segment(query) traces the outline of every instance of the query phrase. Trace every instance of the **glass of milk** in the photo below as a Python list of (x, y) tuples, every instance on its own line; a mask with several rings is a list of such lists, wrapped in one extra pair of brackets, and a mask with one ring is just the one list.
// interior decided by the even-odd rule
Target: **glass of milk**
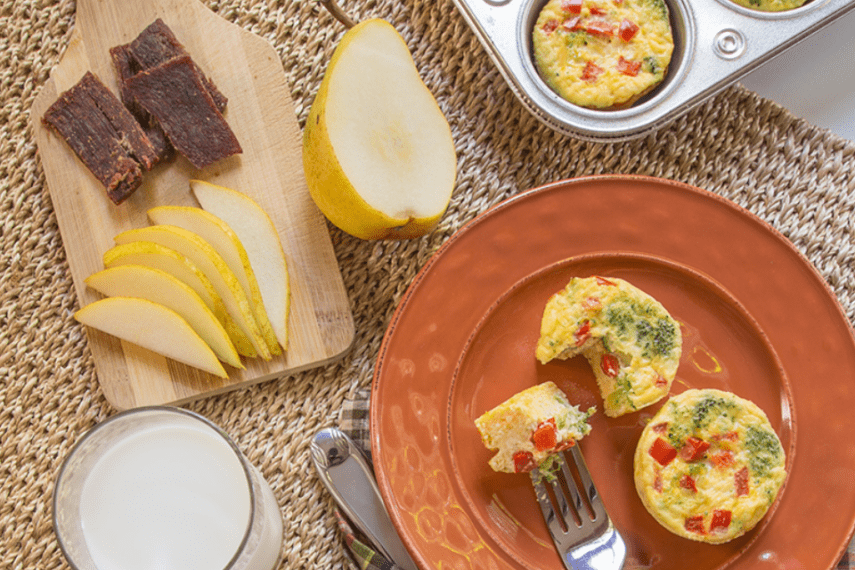
[(61, 466), (54, 491), (54, 526), (61, 550), (75, 570), (179, 569), (184, 570), (272, 570), (279, 561), (283, 538), (283, 524), (280, 509), (267, 482), (222, 430), (202, 416), (179, 408), (149, 407), (122, 412), (97, 425), (77, 443)]

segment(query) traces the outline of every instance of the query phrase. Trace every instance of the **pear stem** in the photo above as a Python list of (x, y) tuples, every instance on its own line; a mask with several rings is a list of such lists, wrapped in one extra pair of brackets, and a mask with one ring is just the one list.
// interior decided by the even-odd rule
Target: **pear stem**
[(320, 4), (324, 6), (331, 14), (335, 18), (348, 29), (354, 27), (355, 23), (342, 9), (334, 0), (318, 0)]

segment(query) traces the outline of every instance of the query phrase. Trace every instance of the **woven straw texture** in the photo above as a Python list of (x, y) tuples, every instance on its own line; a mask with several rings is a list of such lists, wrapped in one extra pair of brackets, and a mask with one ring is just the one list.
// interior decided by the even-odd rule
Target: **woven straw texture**
[[(742, 205), (781, 231), (814, 263), (836, 293), (851, 322), (855, 320), (855, 145), (799, 120), (780, 107), (735, 85), (670, 126), (643, 139), (613, 144), (586, 143), (558, 135), (539, 123), (518, 102), (451, 1), (368, 0), (346, 6), (353, 18), (383, 17), (403, 34), (425, 79), (451, 123), (459, 157), (458, 183), (448, 212), (435, 232), (416, 241), (379, 243), (362, 241), (330, 228), (353, 311), (357, 330), (355, 346), (339, 363), (229, 394), (205, 399), (188, 406), (222, 426), (262, 471), (281, 504), (286, 529), (281, 568), (336, 568), (347, 563), (339, 542), (330, 499), (314, 477), (308, 453), (310, 439), (319, 428), (337, 424), (342, 401), (358, 389), (370, 385), (376, 355), (393, 310), (415, 274), (446, 239), (483, 210), (526, 189), (560, 179), (598, 173), (634, 173), (674, 179), (713, 191)], [(77, 305), (62, 244), (28, 118), (33, 99), (66, 48), (74, 23), (75, 3), (70, 0), (13, 0), (0, 7), (0, 290), (0, 567), (9, 569), (66, 567), (50, 525), (54, 476), (67, 452), (85, 431), (114, 413), (100, 392), (83, 328), (71, 318)], [(283, 60), (301, 126), (343, 28), (313, 0), (206, 0), (217, 14), (271, 41)]]

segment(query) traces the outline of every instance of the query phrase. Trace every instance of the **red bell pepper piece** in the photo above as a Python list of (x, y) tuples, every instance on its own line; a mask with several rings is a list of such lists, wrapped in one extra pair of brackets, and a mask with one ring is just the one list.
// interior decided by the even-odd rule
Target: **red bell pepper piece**
[(731, 522), (732, 512), (729, 510), (723, 510), (715, 509), (713, 512), (710, 527), (710, 532), (723, 531), (728, 528)]
[(687, 531), (696, 533), (701, 534), (706, 534), (704, 526), (703, 515), (697, 515), (695, 516), (687, 517), (685, 520), (684, 527)]
[(735, 464), (733, 453), (731, 451), (725, 450), (716, 453), (710, 456), (710, 460), (713, 464), (715, 466), (719, 468), (724, 468), (729, 467)]
[(582, 6), (582, 0), (564, 0), (561, 5), (562, 10), (575, 14), (580, 14)]
[(659, 436), (651, 446), (648, 452), (660, 465), (665, 466), (675, 459), (677, 455), (677, 450), (663, 438)]
[(591, 325), (590, 321), (586, 320), (582, 324), (579, 328), (574, 334), (575, 343), (576, 347), (582, 346), (585, 342), (591, 338), (590, 329), (591, 329)]
[(584, 30), (584, 27), (580, 25), (581, 17), (577, 17), (569, 19), (563, 22), (562, 27), (567, 31), (575, 31)]
[(710, 446), (711, 444), (693, 436), (688, 438), (683, 446), (680, 450), (680, 456), (685, 462), (690, 462), (696, 461), (703, 457), (704, 454)]
[(513, 455), (515, 472), (519, 473), (532, 471), (536, 466), (532, 453), (527, 451), (519, 451)]
[(616, 355), (611, 353), (607, 353), (602, 356), (601, 363), (601, 371), (611, 378), (615, 378), (619, 374), (620, 368), (620, 363)]
[(590, 20), (586, 25), (585, 29), (589, 34), (607, 37), (612, 37), (615, 35), (614, 28), (612, 24), (603, 20)]
[(592, 62), (587, 62), (582, 74), (581, 79), (587, 82), (593, 82), (602, 74), (604, 70)]
[(557, 442), (557, 438), (556, 423), (554, 418), (549, 418), (549, 419), (539, 424), (532, 433), (531, 440), (535, 447), (539, 451), (545, 451), (554, 448)]
[(612, 286), (616, 286), (616, 283), (613, 282), (603, 277), (599, 276), (595, 276), (596, 281), (599, 285)]
[(680, 487), (691, 491), (696, 494), (697, 490), (695, 480), (689, 475), (687, 474), (682, 476), (679, 482)]
[(617, 68), (619, 72), (625, 75), (634, 77), (637, 76), (641, 68), (642, 62), (640, 61), (636, 61), (628, 60), (620, 56), (617, 64)]
[(734, 476), (735, 480), (735, 484), (736, 492), (737, 496), (747, 496), (749, 493), (749, 473), (747, 467), (743, 467), (743, 468), (736, 472)]
[(549, 19), (543, 24), (542, 29), (545, 33), (549, 34), (555, 31), (559, 24), (558, 20), (553, 19)]
[(639, 26), (633, 22), (627, 19), (623, 19), (619, 27), (618, 34), (623, 41), (628, 42), (633, 39), (639, 30)]

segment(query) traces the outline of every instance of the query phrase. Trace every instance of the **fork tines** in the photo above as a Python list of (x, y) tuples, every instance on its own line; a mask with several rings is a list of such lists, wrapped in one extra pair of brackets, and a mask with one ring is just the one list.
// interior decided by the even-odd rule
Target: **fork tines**
[(544, 519), (564, 564), (570, 570), (593, 569), (614, 570), (622, 567), (626, 551), (624, 542), (612, 525), (596, 487), (593, 482), (578, 445), (569, 449), (572, 456), (574, 468), (569, 465), (564, 454), (558, 454), (549, 473), (542, 473), (538, 470), (532, 471), (531, 478)]

